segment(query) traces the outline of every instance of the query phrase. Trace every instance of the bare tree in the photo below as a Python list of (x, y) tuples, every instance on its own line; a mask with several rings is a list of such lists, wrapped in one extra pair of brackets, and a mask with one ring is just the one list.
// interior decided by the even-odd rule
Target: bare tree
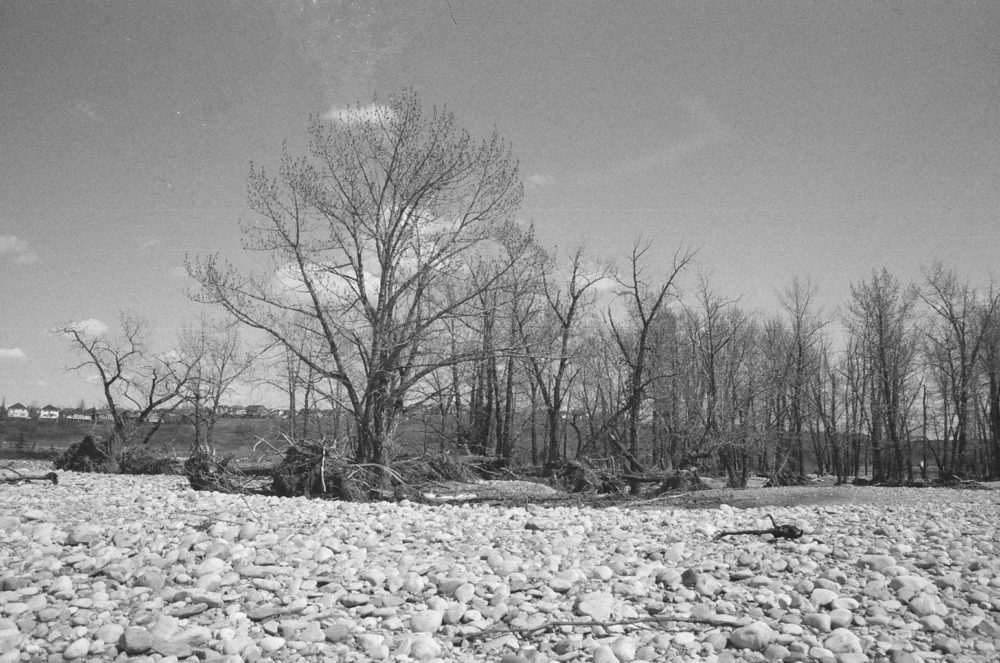
[(946, 433), (946, 442), (951, 441), (938, 461), (939, 469), (945, 474), (963, 474), (968, 468), (968, 452), (970, 428), (974, 416), (980, 357), (989, 338), (991, 320), (997, 309), (1000, 291), (991, 290), (980, 300), (968, 283), (960, 281), (953, 271), (945, 269), (941, 263), (935, 263), (925, 273), (925, 284), (918, 294), (932, 315), (926, 335), (928, 359), (936, 369), (943, 400), (950, 402), (954, 425), (950, 435)]
[(214, 429), (220, 417), (222, 401), (242, 381), (248, 378), (254, 365), (255, 355), (247, 350), (236, 326), (231, 323), (220, 322), (201, 316), (195, 324), (185, 326), (180, 333), (177, 363), (184, 367), (188, 379), (181, 387), (180, 394), (185, 404), (191, 407), (194, 434), (191, 450), (192, 455), (207, 454), (212, 449)]
[[(912, 395), (908, 392), (915, 366), (917, 348), (915, 304), (916, 294), (912, 288), (904, 288), (885, 268), (872, 272), (871, 280), (851, 285), (851, 300), (847, 308), (846, 320), (849, 331), (857, 340), (852, 346), (860, 355), (872, 377), (871, 418), (875, 427), (872, 436), (872, 477), (876, 482), (888, 479), (901, 480), (910, 463), (909, 458), (904, 458), (904, 438), (908, 439), (904, 406)], [(881, 443), (883, 432), (892, 456), (888, 459), (883, 457)]]
[(698, 439), (695, 447), (701, 455), (716, 455), (732, 486), (738, 487), (746, 484), (748, 465), (748, 447), (754, 436), (748, 433), (752, 427), (751, 412), (756, 390), (754, 384), (757, 378), (749, 367), (756, 357), (756, 332), (748, 315), (737, 306), (735, 301), (725, 299), (713, 292), (706, 277), (701, 276), (694, 304), (685, 307), (685, 328), (691, 353), (690, 365), (695, 371), (697, 402), (691, 402), (699, 421)]
[[(986, 327), (986, 332), (981, 360), (983, 372), (985, 377), (985, 416), (988, 423), (990, 447), (990, 474), (994, 477), (1000, 477), (1000, 312), (995, 307), (989, 316), (984, 310), (981, 320)], [(991, 291), (995, 288), (991, 283)]]
[(607, 317), (614, 341), (628, 370), (625, 405), (628, 422), (627, 430), (628, 460), (632, 471), (637, 472), (642, 469), (639, 464), (639, 424), (642, 407), (650, 383), (661, 376), (649, 374), (649, 355), (652, 349), (654, 328), (666, 311), (666, 307), (677, 295), (675, 280), (682, 270), (693, 260), (694, 255), (691, 251), (675, 253), (671, 266), (665, 270), (663, 278), (654, 283), (646, 273), (647, 267), (642, 263), (651, 244), (635, 241), (625, 267), (627, 275), (614, 278), (620, 288), (617, 294), (625, 303), (627, 322), (618, 324), (610, 307)]
[(148, 323), (124, 311), (120, 317), (121, 331), (114, 336), (90, 321), (67, 324), (56, 332), (68, 339), (82, 360), (68, 370), (93, 370), (97, 374), (109, 412), (112, 427), (104, 451), (114, 462), (120, 462), (126, 452), (135, 444), (147, 444), (163, 422), (163, 414), (176, 408), (181, 401), (180, 394), (190, 377), (189, 371), (172, 356), (152, 354), (148, 346)]
[[(475, 313), (477, 293), (468, 274), (474, 270), (482, 274), (476, 287), (488, 287), (508, 273), (515, 262), (497, 239), (516, 231), (511, 219), (523, 192), (509, 146), (495, 135), (476, 143), (447, 110), (424, 111), (414, 91), (344, 113), (337, 123), (312, 122), (311, 160), (284, 157), (278, 179), (271, 179), (261, 168), (253, 168), (249, 185), (251, 206), (259, 221), (243, 224), (247, 248), (270, 255), (270, 270), (250, 274), (213, 256), (189, 263), (189, 273), (202, 284), (198, 300), (219, 304), (242, 323), (263, 331), (323, 377), (342, 384), (355, 422), (357, 461), (384, 465), (408, 391), (432, 373), (468, 357), (451, 353), (445, 335), (450, 320)], [(293, 325), (309, 338), (304, 349), (294, 340)]]
[(593, 263), (587, 259), (583, 247), (578, 247), (567, 255), (568, 263), (560, 270), (554, 258), (542, 274), (542, 293), (535, 303), (534, 316), (520, 320), (520, 332), (523, 338), (530, 370), (545, 409), (547, 424), (546, 464), (551, 466), (561, 459), (559, 436), (563, 429), (562, 419), (569, 386), (578, 368), (576, 361), (584, 341), (581, 329), (587, 313), (591, 311), (594, 303), (594, 288), (611, 274), (610, 266)]
[(788, 376), (787, 391), (793, 447), (795, 453), (797, 470), (800, 474), (805, 472), (803, 433), (807, 417), (810, 413), (807, 385), (810, 372), (816, 370), (819, 358), (817, 347), (821, 340), (821, 330), (828, 324), (821, 319), (812, 302), (818, 289), (808, 281), (801, 281), (796, 277), (782, 296), (782, 304), (787, 317), (790, 334), (788, 351), (791, 362), (791, 371)]

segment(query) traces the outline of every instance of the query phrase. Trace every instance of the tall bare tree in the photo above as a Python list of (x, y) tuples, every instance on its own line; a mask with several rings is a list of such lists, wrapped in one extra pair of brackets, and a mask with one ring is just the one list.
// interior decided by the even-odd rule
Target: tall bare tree
[[(851, 285), (851, 299), (846, 310), (846, 320), (849, 332), (857, 339), (852, 346), (859, 353), (871, 376), (870, 416), (875, 427), (872, 433), (872, 477), (876, 482), (888, 479), (900, 480), (909, 467), (909, 458), (904, 458), (904, 442), (908, 440), (905, 412), (907, 402), (912, 396), (909, 389), (916, 366), (917, 345), (915, 304), (916, 294), (913, 288), (905, 288), (884, 268), (879, 271), (873, 271), (870, 280)], [(891, 453), (891, 458), (883, 458), (881, 442), (883, 435)]]
[[(507, 144), (495, 134), (480, 143), (459, 127), (450, 111), (435, 109), (427, 115), (413, 90), (343, 113), (337, 122), (314, 121), (311, 128), (311, 159), (284, 158), (276, 180), (254, 167), (250, 177), (250, 206), (258, 215), (257, 223), (243, 223), (247, 248), (270, 256), (270, 268), (252, 274), (212, 256), (189, 263), (189, 271), (202, 285), (198, 300), (220, 304), (238, 320), (269, 335), (323, 377), (342, 384), (355, 423), (357, 461), (385, 464), (408, 391), (430, 374), (470, 356), (452, 354), (445, 337), (449, 321), (476, 313), (478, 287), (489, 287), (508, 273), (516, 261), (499, 239), (516, 230), (511, 218), (523, 195), (517, 165)], [(292, 323), (309, 337), (305, 350), (293, 339)], [(481, 274), (473, 288), (470, 272)]]
[[(990, 473), (992, 477), (1000, 477), (1000, 310), (994, 309), (989, 316), (984, 310), (981, 318), (986, 330), (982, 355), (982, 366), (985, 379), (985, 415), (988, 426), (990, 451), (989, 456), (991, 460)], [(991, 290), (995, 288), (991, 283)]]
[(93, 321), (69, 323), (56, 332), (68, 339), (81, 361), (68, 369), (95, 372), (101, 387), (111, 420), (111, 433), (104, 443), (106, 455), (116, 463), (121, 461), (125, 453), (137, 444), (147, 444), (163, 422), (163, 414), (176, 408), (182, 400), (180, 395), (190, 378), (190, 370), (170, 354), (153, 354), (148, 345), (148, 322), (124, 311), (120, 315), (120, 332), (113, 334)]
[(255, 354), (248, 350), (235, 325), (201, 316), (197, 321), (182, 328), (179, 339), (176, 363), (183, 367), (189, 379), (181, 386), (180, 395), (185, 405), (190, 406), (194, 434), (191, 451), (192, 455), (205, 454), (211, 452), (215, 427), (221, 415), (222, 401), (243, 381), (247, 379), (254, 366)]
[(545, 409), (547, 425), (546, 464), (552, 465), (561, 459), (559, 437), (564, 425), (562, 421), (569, 386), (578, 369), (577, 360), (585, 341), (582, 329), (586, 316), (593, 311), (595, 288), (612, 274), (610, 266), (596, 263), (588, 259), (582, 246), (568, 253), (566, 265), (560, 265), (554, 258), (542, 273), (542, 293), (535, 303), (534, 315), (521, 320), (520, 332), (523, 338), (530, 370)]
[(625, 274), (614, 277), (619, 288), (616, 294), (625, 304), (625, 323), (616, 323), (613, 310), (609, 308), (607, 318), (615, 344), (628, 370), (625, 404), (627, 423), (628, 460), (632, 471), (640, 471), (639, 426), (643, 403), (651, 382), (664, 376), (650, 375), (650, 353), (653, 349), (653, 335), (656, 325), (667, 312), (667, 305), (677, 297), (676, 280), (681, 271), (693, 260), (693, 252), (675, 252), (671, 266), (666, 269), (662, 277), (654, 282), (648, 274), (648, 266), (643, 262), (651, 244), (636, 240), (625, 265)]
[(786, 385), (793, 447), (795, 453), (797, 472), (805, 473), (804, 447), (803, 432), (810, 412), (807, 384), (810, 372), (816, 370), (819, 358), (817, 347), (821, 340), (821, 332), (828, 322), (822, 319), (813, 302), (818, 290), (811, 282), (795, 279), (782, 295), (782, 305), (786, 316), (790, 334), (788, 351), (791, 362), (791, 371)]
[(975, 395), (978, 385), (979, 360), (990, 333), (990, 321), (997, 310), (1000, 292), (991, 289), (980, 298), (967, 282), (961, 281), (953, 270), (946, 270), (940, 262), (933, 264), (925, 273), (925, 284), (918, 294), (932, 315), (926, 335), (929, 361), (935, 366), (943, 399), (949, 400), (955, 425), (947, 437), (950, 443), (938, 461), (940, 470), (946, 474), (962, 474), (969, 469), (968, 457), (969, 437), (975, 412)]

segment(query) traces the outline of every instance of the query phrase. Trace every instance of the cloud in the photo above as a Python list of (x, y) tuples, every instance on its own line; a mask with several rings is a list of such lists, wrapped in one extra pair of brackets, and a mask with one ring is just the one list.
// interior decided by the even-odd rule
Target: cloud
[(183, 265), (179, 265), (173, 267), (169, 269), (167, 274), (169, 278), (176, 279), (180, 279), (187, 278), (188, 274), (187, 269)]
[(32, 250), (27, 242), (15, 236), (9, 235), (0, 235), (0, 258), (7, 255), (11, 256), (12, 261), (17, 264), (28, 264), (36, 262), (39, 256)]
[(142, 238), (138, 241), (138, 247), (141, 249), (151, 249), (156, 247), (162, 244), (162, 239), (155, 237), (148, 237)]
[(20, 360), (25, 358), (24, 352), (19, 348), (0, 348), (0, 360)]
[(350, 125), (383, 122), (395, 119), (395, 113), (390, 106), (374, 103), (366, 106), (350, 107), (333, 106), (323, 115), (321, 119)]
[(103, 335), (107, 333), (108, 329), (107, 325), (100, 320), (91, 318), (73, 322), (67, 325), (66, 329), (78, 331), (81, 336), (95, 338)]
[(550, 186), (553, 182), (553, 177), (539, 173), (536, 173), (529, 176), (525, 179), (525, 184), (527, 188), (532, 189), (544, 188)]
[(79, 100), (75, 106), (75, 110), (81, 115), (93, 122), (102, 122), (104, 118), (103, 114), (99, 106), (92, 102), (85, 100)]
[(718, 144), (726, 142), (733, 138), (735, 131), (706, 100), (700, 97), (689, 97), (679, 101), (690, 119), (696, 126), (694, 132), (671, 143), (659, 151), (631, 159), (615, 167), (614, 171), (620, 175), (625, 175), (648, 171), (658, 167), (673, 165)]

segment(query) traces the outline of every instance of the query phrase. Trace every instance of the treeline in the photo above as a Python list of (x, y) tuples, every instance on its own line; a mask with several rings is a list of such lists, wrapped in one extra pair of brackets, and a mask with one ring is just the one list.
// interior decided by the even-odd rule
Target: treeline
[[(480, 357), (437, 376), (421, 411), (443, 444), (458, 439), (474, 451), (505, 457), (518, 452), (541, 464), (567, 457), (618, 459), (627, 467), (700, 467), (725, 472), (733, 485), (744, 485), (749, 474), (821, 472), (845, 478), (869, 474), (874, 481), (898, 481), (937, 475), (1000, 475), (1000, 314), (993, 286), (978, 291), (938, 264), (926, 271), (924, 283), (904, 285), (884, 269), (851, 286), (851, 297), (839, 311), (825, 312), (815, 305), (816, 288), (795, 280), (782, 295), (780, 310), (772, 315), (751, 311), (715, 292), (704, 277), (683, 297), (674, 289), (677, 263), (657, 280), (647, 278), (637, 250), (619, 271), (610, 269), (602, 282), (580, 275), (580, 253), (570, 256), (568, 271), (544, 272), (556, 263), (540, 263), (539, 272), (520, 271), (522, 293), (504, 307), (490, 308), (478, 324), (466, 325), (461, 343), (478, 345)], [(664, 292), (670, 305), (655, 309)]]
[[(922, 283), (904, 286), (883, 269), (855, 285), (839, 313), (817, 308), (813, 285), (796, 280), (787, 288), (776, 314), (754, 312), (716, 292), (704, 277), (682, 294), (678, 285), (692, 280), (693, 252), (678, 251), (666, 265), (654, 260), (650, 243), (640, 241), (619, 261), (600, 260), (583, 248), (548, 250), (537, 243), (530, 225), (516, 222), (523, 189), (511, 147), (496, 135), (475, 141), (444, 108), (426, 112), (411, 90), (342, 115), (338, 121), (314, 120), (308, 157), (284, 155), (275, 176), (254, 165), (247, 186), (254, 219), (241, 224), (246, 250), (259, 258), (253, 271), (213, 255), (193, 258), (186, 267), (198, 286), (192, 298), (220, 308), (266, 347), (250, 353), (229, 327), (202, 325), (188, 329), (181, 350), (123, 370), (121, 360), (143, 356), (141, 325), (124, 318), (122, 338), (113, 345), (71, 325), (62, 330), (99, 372), (112, 412), (115, 395), (134, 384), (128, 398), (147, 414), (169, 403), (189, 403), (204, 415), (196, 436), (198, 454), (210, 449), (214, 412), (235, 383), (255, 373), (249, 367), (270, 357), (270, 383), (287, 393), (291, 440), (315, 438), (318, 430), (297, 414), (327, 402), (334, 410), (337, 450), (368, 466), (390, 466), (400, 450), (401, 432), (435, 442), (436, 446), (553, 466), (568, 458), (587, 458), (631, 471), (696, 465), (725, 472), (733, 485), (743, 485), (751, 472), (800, 474), (812, 469), (844, 477), (869, 473), (877, 481), (912, 478), (917, 455), (942, 475), (1000, 474), (1000, 331), (994, 287), (974, 288), (938, 264), (929, 268)], [(119, 447), (130, 433), (116, 424), (114, 436)]]

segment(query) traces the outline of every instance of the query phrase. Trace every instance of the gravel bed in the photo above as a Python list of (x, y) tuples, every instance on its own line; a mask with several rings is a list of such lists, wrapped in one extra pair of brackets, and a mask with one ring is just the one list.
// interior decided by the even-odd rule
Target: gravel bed
[[(1000, 545), (997, 533), (1000, 490), (857, 489), (855, 503), (784, 505), (738, 509), (726, 504), (711, 509), (675, 508), (668, 502), (596, 508), (575, 505), (493, 506), (485, 504), (345, 503), (193, 492), (182, 478), (61, 474), (59, 483), (0, 484), (0, 663), (19, 661), (430, 661), (648, 661), (993, 662), (1000, 660)], [(759, 536), (713, 537), (720, 530), (769, 527), (768, 513), (807, 532), (801, 540), (773, 542)]]

